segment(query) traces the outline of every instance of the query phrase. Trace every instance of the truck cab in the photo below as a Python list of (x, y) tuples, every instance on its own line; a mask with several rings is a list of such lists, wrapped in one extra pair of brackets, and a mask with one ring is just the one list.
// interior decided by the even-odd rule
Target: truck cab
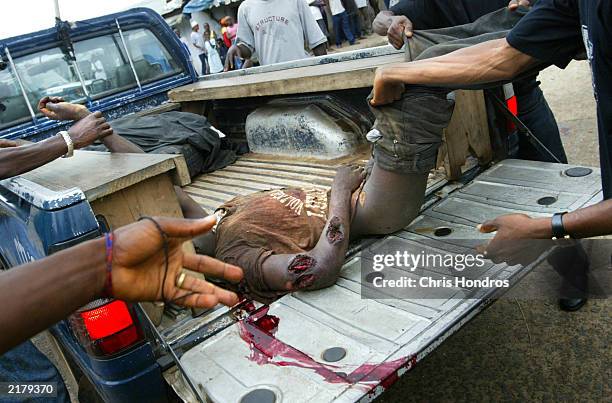
[(109, 121), (133, 113), (158, 107), (167, 102), (167, 90), (196, 81), (197, 76), (178, 38), (158, 14), (147, 8), (137, 8), (129, 11), (72, 23), (61, 22), (54, 28), (25, 35), (0, 40), (0, 138), (19, 139), (39, 141), (65, 128), (68, 124), (48, 120), (37, 111), (37, 101), (46, 96), (61, 96), (67, 101), (85, 104), (91, 111), (101, 111)]

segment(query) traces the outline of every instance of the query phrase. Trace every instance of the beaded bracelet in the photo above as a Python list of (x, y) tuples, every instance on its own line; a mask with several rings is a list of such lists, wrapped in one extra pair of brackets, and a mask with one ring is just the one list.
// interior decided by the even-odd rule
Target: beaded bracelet
[(108, 297), (112, 297), (113, 293), (112, 284), (112, 271), (113, 251), (113, 247), (114, 235), (111, 231), (111, 233), (105, 233), (106, 260), (106, 278), (104, 287), (103, 292), (103, 296)]

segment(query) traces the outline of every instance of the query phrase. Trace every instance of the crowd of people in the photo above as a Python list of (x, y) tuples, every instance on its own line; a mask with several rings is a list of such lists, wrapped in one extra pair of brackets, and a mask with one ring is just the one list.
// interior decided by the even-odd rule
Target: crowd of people
[[(191, 32), (188, 40), (182, 37), (179, 30), (174, 29), (191, 57), (197, 56), (201, 65), (201, 75), (211, 74), (250, 67), (256, 65), (263, 65), (306, 58), (312, 55), (317, 56), (326, 54), (332, 41), (339, 50), (344, 42), (353, 45), (373, 32), (373, 24), (376, 13), (385, 8), (384, 4), (371, 0), (294, 0), (278, 2), (254, 2), (245, 0), (238, 9), (238, 22), (231, 16), (224, 16), (219, 22), (222, 34), (218, 35), (211, 27), (209, 23), (204, 23), (202, 30), (198, 21), (191, 20)], [(195, 50), (195, 56), (190, 49), (190, 44)]]
[[(555, 149), (560, 134), (534, 78), (539, 70), (553, 64), (563, 68), (584, 50), (591, 65), (597, 108), (604, 202), (577, 211), (533, 218), (518, 213), (482, 223), (481, 232), (497, 232), (486, 248), (487, 256), (496, 262), (508, 261), (507, 241), (529, 239), (584, 238), (612, 233), (612, 146), (612, 85), (609, 74), (612, 58), (606, 45), (611, 38), (612, 0), (541, 0), (530, 10), (528, 0), (464, 1), (459, 14), (449, 0), (433, 0), (429, 2), (395, 1), (388, 10), (378, 14), (373, 26), (379, 33), (388, 35), (393, 46), (402, 47), (405, 36), (413, 38), (412, 45), (419, 46), (420, 40), (413, 27), (447, 28), (440, 37), (428, 36), (434, 43), (456, 38), (469, 40), (456, 42), (454, 51), (436, 55), (424, 45), (413, 61), (378, 68), (369, 101), (376, 119), (370, 138), (374, 141), (371, 167), (367, 174), (357, 167), (340, 168), (329, 194), (312, 195), (306, 189), (285, 189), (251, 195), (228, 202), (210, 218), (178, 188), (177, 193), (186, 220), (160, 218), (144, 220), (56, 254), (0, 275), (0, 305), (12, 308), (0, 310), (0, 322), (6, 326), (0, 337), (0, 353), (6, 352), (94, 298), (106, 295), (130, 301), (176, 301), (185, 306), (210, 307), (219, 302), (231, 306), (239, 300), (237, 294), (202, 280), (178, 275), (182, 266), (227, 280), (227, 288), (264, 302), (296, 290), (314, 290), (335, 283), (350, 239), (360, 235), (393, 233), (409, 224), (420, 211), (429, 171), (434, 167), (444, 128), (450, 120), (454, 104), (447, 95), (452, 89), (521, 79), (528, 108), (519, 112), (535, 135), (552, 149), (558, 159), (566, 159), (563, 148)], [(206, 24), (201, 34), (198, 23), (192, 25), (191, 42), (198, 50), (204, 74), (238, 67), (256, 54), (260, 65), (304, 58), (308, 47), (315, 55), (325, 53), (328, 39), (312, 7), (316, 7), (325, 19), (320, 1), (286, 0), (264, 2), (274, 8), (274, 18), (260, 2), (254, 7), (254, 0), (247, 0), (239, 7), (238, 22), (228, 17), (222, 20), (223, 30), (219, 38)], [(115, 134), (100, 114), (47, 97), (39, 103), (40, 112), (51, 119), (77, 121), (69, 130), (38, 144), (22, 145), (8, 141), (0, 141), (0, 179), (18, 175), (100, 140), (113, 152), (140, 152), (134, 146)], [(335, 31), (354, 42), (363, 32), (354, 27), (372, 14), (357, 1), (329, 1)], [(196, 236), (196, 247), (218, 258), (181, 252), (181, 242)], [(579, 309), (584, 300), (566, 301), (567, 310)], [(217, 223), (216, 235), (205, 235)], [(243, 230), (250, 226), (263, 233)], [(309, 199), (322, 201), (305, 206)], [(483, 31), (500, 37), (482, 36)]]

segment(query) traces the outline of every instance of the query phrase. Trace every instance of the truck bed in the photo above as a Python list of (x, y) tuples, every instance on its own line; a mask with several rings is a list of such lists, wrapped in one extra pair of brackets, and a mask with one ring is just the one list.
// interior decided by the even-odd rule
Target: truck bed
[[(446, 289), (433, 295), (416, 294), (406, 299), (362, 299), (362, 287), (372, 287), (366, 282), (362, 282), (361, 259), (368, 251), (364, 250), (347, 260), (337, 284), (329, 288), (313, 292), (296, 292), (256, 311), (251, 315), (277, 317), (275, 327), (268, 334), (244, 321), (234, 324), (186, 352), (180, 360), (193, 381), (208, 398), (216, 402), (239, 402), (246, 396), (260, 398), (251, 401), (317, 402), (336, 401), (348, 402), (373, 400), (450, 336), (486, 307), (505, 290), (497, 289)], [(563, 172), (572, 166), (515, 160), (506, 160), (494, 166), (467, 185), (449, 184), (440, 190), (445, 181), (432, 175), (428, 193), (436, 192), (436, 196), (419, 217), (405, 230), (378, 240), (366, 247), (373, 251), (406, 250), (416, 254), (425, 249), (454, 253), (466, 252), (469, 243), (490, 237), (474, 230), (477, 224), (502, 214), (522, 212), (535, 216), (570, 210), (601, 200), (600, 174), (597, 169), (585, 177), (570, 177)], [(328, 187), (337, 163), (301, 162), (273, 157), (247, 156), (228, 168), (196, 179), (186, 190), (209, 211), (235, 195), (275, 187), (316, 183)], [(532, 267), (510, 266), (488, 262), (483, 268), (462, 274), (470, 278), (508, 279), (512, 285), (518, 283)], [(322, 357), (329, 348), (342, 348), (346, 355), (337, 362), (326, 362)], [(452, 276), (458, 272), (437, 271), (403, 272), (407, 276)], [(175, 389), (185, 400), (192, 400), (187, 389), (176, 384)], [(447, 236), (435, 236), (439, 228), (448, 228), (452, 233)], [(544, 197), (555, 197), (554, 203), (545, 205), (537, 202)], [(275, 400), (265, 400), (266, 394)]]

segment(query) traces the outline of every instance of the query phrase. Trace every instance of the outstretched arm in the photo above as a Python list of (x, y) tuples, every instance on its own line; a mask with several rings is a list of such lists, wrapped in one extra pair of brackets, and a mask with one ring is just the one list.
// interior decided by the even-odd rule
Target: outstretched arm
[(275, 291), (293, 291), (306, 289), (311, 290), (327, 287), (335, 283), (340, 269), (344, 262), (349, 242), (351, 211), (351, 194), (360, 186), (365, 176), (362, 168), (346, 166), (339, 169), (332, 186), (329, 210), (328, 214), (329, 218), (316, 246), (311, 251), (301, 254), (292, 254), (272, 255), (263, 262), (263, 274), (264, 280), (269, 289)]
[(182, 247), (183, 243), (194, 236), (209, 231), (217, 219), (213, 217), (199, 220), (187, 220), (167, 218), (156, 218), (159, 228), (166, 234), (168, 263), (166, 272), (164, 249), (164, 238), (154, 223), (148, 220), (142, 221), (119, 229), (114, 232), (111, 277), (107, 276), (106, 249), (104, 238), (92, 240), (40, 260), (0, 273), (0, 321), (3, 325), (3, 330), (0, 334), (0, 354), (62, 319), (81, 306), (104, 295), (127, 301), (158, 301), (165, 299), (185, 306), (207, 308), (214, 306), (219, 302), (230, 306), (238, 302), (236, 294), (217, 287), (206, 281), (192, 276), (186, 276), (177, 284), (182, 267), (238, 283), (242, 277), (242, 270), (209, 257), (184, 253)]
[(513, 48), (505, 38), (486, 42), (450, 53), (443, 56), (412, 62), (403, 63), (377, 68), (374, 84), (374, 96), (371, 102), (373, 106), (385, 105), (399, 99), (403, 91), (404, 84), (413, 84), (448, 87), (481, 84), (511, 79), (520, 73), (537, 64), (538, 60)]

